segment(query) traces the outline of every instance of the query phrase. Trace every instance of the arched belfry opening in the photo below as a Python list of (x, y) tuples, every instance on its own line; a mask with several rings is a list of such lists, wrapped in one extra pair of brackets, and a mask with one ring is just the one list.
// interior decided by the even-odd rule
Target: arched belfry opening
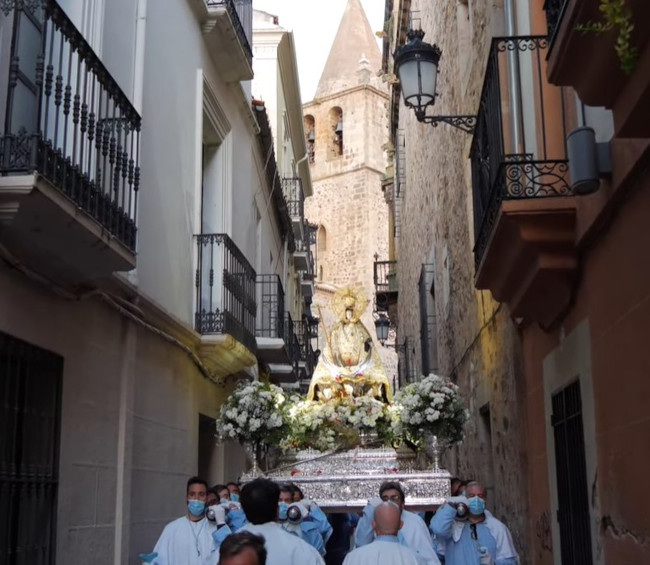
[(329, 152), (330, 158), (335, 158), (343, 155), (343, 112), (341, 108), (337, 106), (334, 107), (329, 110), (329, 128), (330, 132), (329, 139)]
[(309, 163), (312, 164), (315, 162), (315, 120), (312, 114), (305, 115), (303, 120), (305, 135), (305, 139), (307, 148), (308, 158)]

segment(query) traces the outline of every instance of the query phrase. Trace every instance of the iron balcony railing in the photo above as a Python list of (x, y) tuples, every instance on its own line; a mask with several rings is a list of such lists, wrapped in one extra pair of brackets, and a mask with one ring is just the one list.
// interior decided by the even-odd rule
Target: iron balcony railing
[(284, 338), (285, 334), (285, 318), (284, 313), (285, 307), (284, 292), (281, 281), (279, 276), (274, 274), (265, 274), (263, 275), (257, 275), (256, 279), (258, 310), (256, 324), (256, 334), (258, 337), (279, 338)]
[(256, 352), (255, 329), (257, 307), (255, 297), (256, 273), (241, 251), (226, 234), (201, 234), (195, 236), (198, 255), (195, 281), (196, 289), (195, 328), (200, 334), (229, 334), (253, 352)]
[(374, 261), (374, 285), (377, 293), (384, 292), (396, 292), (397, 290), (396, 282), (397, 266), (397, 261), (393, 260), (394, 261)]
[(568, 0), (546, 0), (543, 6), (546, 15), (548, 38), (551, 46), (554, 40), (556, 32), (564, 14)]
[(245, 51), (249, 64), (252, 64), (253, 55), (251, 46), (252, 42), (252, 0), (206, 0), (207, 7), (214, 7), (225, 8), (228, 12), (235, 28), (238, 37)]
[(140, 184), (139, 145), (141, 118), (104, 65), (55, 0), (5, 0), (0, 6), (6, 17), (5, 24), (10, 24), (12, 36), (3, 133), (0, 137), (0, 175), (37, 173), (47, 179), (59, 190), (94, 218), (129, 249), (136, 250), (137, 197)]
[(566, 132), (563, 90), (546, 82), (545, 55), (549, 43), (547, 36), (494, 37), (488, 59), (470, 155), (472, 170), (475, 240), (475, 265), (479, 265), (495, 223), (502, 201), (510, 199), (524, 199), (570, 195), (571, 191), (567, 181)]
[(284, 178), (282, 181), (282, 186), (285, 199), (291, 217), (298, 217), (304, 220), (304, 195), (302, 185), (302, 180), (298, 176), (293, 178)]
[(296, 327), (289, 312), (285, 312), (284, 317), (285, 321), (284, 326), (284, 341), (290, 358), (295, 368), (300, 358), (300, 344), (299, 339), (296, 334)]
[(298, 339), (299, 353), (299, 360), (305, 363), (305, 370), (306, 376), (311, 376), (315, 367), (316, 359), (316, 355), (313, 347), (312, 340), (317, 338), (317, 326), (304, 319), (303, 320), (295, 322), (296, 334)]

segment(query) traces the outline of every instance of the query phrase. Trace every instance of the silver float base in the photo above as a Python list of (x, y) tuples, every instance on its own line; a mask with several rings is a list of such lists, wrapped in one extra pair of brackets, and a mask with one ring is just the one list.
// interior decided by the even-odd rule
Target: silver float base
[[(354, 512), (362, 510), (368, 500), (379, 495), (379, 486), (385, 481), (398, 481), (406, 494), (406, 508), (413, 511), (434, 510), (450, 495), (450, 473), (444, 469), (426, 470), (424, 465), (419, 465), (415, 454), (409, 451), (399, 453), (390, 448), (364, 448), (360, 447), (343, 452), (326, 454), (311, 450), (301, 451), (291, 456), (282, 456), (280, 466), (262, 475), (280, 483), (293, 482), (300, 487), (306, 498), (313, 499), (327, 512)], [(249, 473), (242, 476), (242, 482), (249, 481), (256, 477)]]

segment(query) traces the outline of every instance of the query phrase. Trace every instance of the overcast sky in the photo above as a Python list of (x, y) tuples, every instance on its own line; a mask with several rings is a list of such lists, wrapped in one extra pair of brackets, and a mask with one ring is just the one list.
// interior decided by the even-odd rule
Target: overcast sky
[[(253, 7), (278, 16), (280, 25), (294, 32), (301, 89), (302, 103), (312, 100), (320, 77), (346, 5), (348, 0), (253, 0)], [(372, 30), (377, 31), (383, 29), (384, 0), (361, 0)]]

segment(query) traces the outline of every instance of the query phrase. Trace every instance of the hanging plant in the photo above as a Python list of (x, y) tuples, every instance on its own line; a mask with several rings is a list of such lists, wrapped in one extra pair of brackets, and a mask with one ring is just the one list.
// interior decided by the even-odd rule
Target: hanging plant
[(632, 13), (626, 4), (626, 0), (600, 0), (599, 10), (603, 15), (603, 20), (596, 22), (591, 21), (576, 26), (576, 29), (584, 33), (595, 33), (600, 34), (614, 30), (617, 32), (617, 36), (614, 49), (619, 59), (621, 69), (627, 74), (631, 74), (635, 68), (638, 58), (638, 49), (632, 45), (631, 38), (634, 27), (632, 20)]

